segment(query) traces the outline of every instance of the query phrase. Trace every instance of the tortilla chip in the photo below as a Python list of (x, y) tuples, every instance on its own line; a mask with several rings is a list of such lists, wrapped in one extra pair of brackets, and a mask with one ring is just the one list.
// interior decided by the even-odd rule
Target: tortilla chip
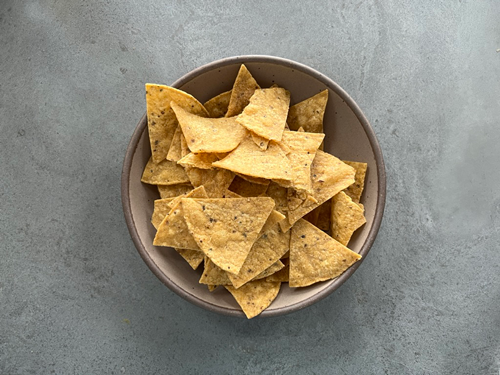
[(197, 251), (188, 249), (180, 249), (176, 248), (175, 250), (185, 259), (192, 268), (194, 270), (196, 270), (203, 261), (204, 259), (204, 255), (201, 251)]
[(199, 281), (200, 284), (215, 285), (232, 285), (230, 280), (228, 276), (228, 273), (220, 268), (207, 257), (205, 256), (204, 270), (201, 277)]
[(196, 188), (187, 193), (174, 198), (172, 200), (168, 205), (170, 208), (174, 208), (180, 201), (183, 198), (207, 198), (208, 196), (204, 187), (205, 186), (200, 186)]
[(266, 150), (269, 144), (269, 142), (270, 140), (260, 136), (254, 133), (251, 133), (252, 139), (256, 145), (258, 145), (262, 150)]
[(280, 261), (284, 264), (284, 268), (283, 268), (275, 273), (266, 277), (266, 281), (271, 282), (288, 282), (289, 280), (289, 258), (285, 258)]
[(353, 167), (356, 171), (355, 178), (355, 182), (346, 189), (345, 188), (345, 193), (350, 196), (355, 203), (359, 203), (364, 187), (365, 178), (367, 169), (367, 163), (345, 161), (343, 162)]
[(217, 198), (221, 197), (225, 194), (233, 179), (234, 175), (231, 171), (220, 169), (209, 170), (190, 167), (186, 168), (186, 172), (193, 186), (197, 187), (200, 186), (204, 186), (209, 198)]
[(182, 131), (179, 125), (178, 125), (173, 136), (173, 138), (166, 159), (168, 160), (177, 162), (182, 157), (181, 140)]
[(225, 158), (212, 164), (217, 167), (230, 170), (236, 173), (240, 173), (249, 176), (270, 179), (276, 179), (291, 180), (293, 177), (290, 163), (287, 157), (279, 146), (272, 141), (266, 151), (261, 149), (252, 141), (251, 136), (247, 136), (234, 151), (233, 151)]
[(266, 278), (266, 282), (267, 281), (267, 277), (274, 274), (284, 268), (285, 266), (282, 261), (278, 260), (269, 267), (254, 278), (253, 280), (257, 280)]
[(214, 118), (224, 117), (227, 112), (229, 103), (231, 96), (232, 90), (220, 94), (212, 98), (203, 104), (209, 113), (209, 117)]
[(287, 189), (274, 182), (271, 182), (268, 187), (267, 192), (266, 190), (266, 195), (274, 199), (276, 205), (275, 209), (281, 213), (286, 216), (288, 210), (287, 193)]
[(323, 120), (328, 98), (328, 90), (325, 90), (309, 98), (290, 107), (288, 115), (287, 122), (291, 130), (298, 130), (301, 126), (306, 132), (319, 133), (323, 133)]
[(146, 95), (147, 109), (148, 127), (153, 163), (158, 163), (164, 160), (167, 156), (178, 123), (176, 117), (171, 108), (170, 103), (174, 102), (189, 112), (202, 116), (208, 116), (206, 109), (192, 96), (184, 92), (168, 86), (153, 84), (146, 84)]
[(181, 157), (183, 157), (189, 154), (190, 153), (185, 136), (184, 136), (181, 131)]
[(288, 221), (292, 225), (309, 212), (323, 203), (354, 182), (354, 178), (355, 170), (335, 157), (318, 149), (315, 158), (311, 166), (311, 175), (313, 191), (314, 191), (313, 200), (308, 198), (299, 207), (288, 210)]
[(230, 286), (224, 286), (233, 296), (242, 309), (248, 319), (250, 319), (258, 315), (272, 303), (279, 293), (281, 283), (277, 282), (268, 282), (264, 280), (256, 280), (248, 283), (238, 289)]
[(228, 276), (235, 288), (238, 288), (256, 277), (267, 269), (280, 259), (289, 249), (290, 237), (290, 231), (284, 234), (280, 229), (279, 225), (275, 224), (272, 229), (265, 232), (253, 245), (238, 274), (228, 274)]
[(238, 274), (259, 233), (274, 207), (274, 201), (266, 196), (257, 198), (211, 199), (201, 199), (185, 198), (181, 199), (185, 219), (190, 232), (201, 250), (217, 265), (224, 270), (234, 274)]
[(291, 231), (290, 250), (290, 256), (289, 287), (304, 287), (322, 281), (332, 279), (340, 275), (362, 257), (360, 255), (352, 251), (313, 225), (302, 219), (296, 222)]
[(154, 208), (151, 220), (152, 225), (157, 229), (163, 220), (168, 214), (172, 208), (168, 205), (176, 198), (171, 197), (173, 198), (158, 199), (154, 201)]
[(158, 163), (153, 162), (152, 158), (150, 158), (144, 170), (141, 180), (144, 183), (156, 185), (170, 185), (181, 184), (190, 182), (188, 177), (186, 173), (183, 168), (176, 163), (171, 161), (166, 160), (166, 159)]
[(213, 292), (219, 285), (207, 285), (207, 287), (209, 291), (209, 292)]
[[(178, 202), (163, 220), (160, 224), (153, 242), (153, 245), (158, 246), (169, 246), (174, 248), (178, 248), (201, 251), (188, 229), (188, 227), (184, 218), (184, 212), (181, 204)], [(195, 194), (200, 195), (204, 194), (204, 188), (199, 188)]]
[(331, 200), (328, 200), (316, 209), (320, 212), (319, 213), (318, 218), (316, 226), (320, 229), (324, 231), (328, 231), (330, 228), (331, 205)]
[(234, 116), (239, 115), (248, 104), (251, 97), (254, 93), (256, 89), (260, 89), (260, 87), (250, 73), (243, 63), (240, 68), (232, 89), (227, 111), (225, 115), (226, 117), (230, 117)]
[(236, 176), (229, 187), (229, 190), (238, 194), (243, 197), (256, 197), (261, 195), (267, 191), (267, 185), (256, 184), (248, 181), (238, 176)]
[[(290, 185), (297, 190), (303, 190), (311, 194), (313, 193), (311, 179), (311, 165), (315, 157), (317, 151), (324, 138), (325, 134), (285, 131), (283, 135), (282, 143), (288, 147), (290, 151), (287, 155), (292, 167), (293, 174), (293, 178)], [(286, 187), (290, 187), (288, 183)]]
[(175, 185), (159, 185), (157, 186), (159, 191), (160, 196), (163, 200), (165, 198), (176, 197), (180, 195), (184, 194), (192, 190), (193, 186), (190, 184), (177, 184)]
[(346, 246), (351, 238), (353, 233), (366, 222), (366, 220), (363, 214), (363, 209), (357, 204), (345, 193), (342, 191), (332, 198), (331, 207), (331, 233), (333, 238), (334, 238), (342, 244)]
[(231, 151), (236, 148), (241, 141), (246, 135), (246, 129), (238, 124), (234, 118), (207, 118), (195, 115), (190, 113), (174, 103), (172, 103), (172, 107), (178, 120), (190, 151), (196, 153), (215, 153)]
[(212, 163), (219, 160), (216, 154), (212, 153), (190, 153), (181, 159), (177, 162), (184, 167), (194, 167), (202, 169), (213, 169)]
[[(245, 107), (243, 111), (236, 119), (237, 122), (252, 132), (259, 136), (270, 140), (281, 141), (287, 117), (290, 99), (290, 93), (286, 90), (282, 88), (271, 88), (267, 89), (260, 89), (256, 90), (250, 100), (249, 104)], [(259, 141), (258, 146), (263, 148)]]

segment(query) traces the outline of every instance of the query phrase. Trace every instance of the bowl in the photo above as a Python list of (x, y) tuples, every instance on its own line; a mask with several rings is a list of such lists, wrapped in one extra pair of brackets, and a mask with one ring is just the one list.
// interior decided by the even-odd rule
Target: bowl
[[(269, 317), (289, 313), (306, 307), (328, 296), (344, 283), (358, 268), (366, 257), (375, 239), (381, 223), (385, 204), (386, 180), (383, 156), (373, 129), (357, 104), (341, 87), (328, 77), (309, 67), (293, 61), (277, 57), (252, 55), (227, 58), (213, 62), (193, 70), (174, 82), (172, 86), (190, 93), (202, 103), (220, 93), (231, 89), (240, 65), (244, 63), (261, 87), (268, 87), (275, 83), (291, 91), (291, 105), (307, 98), (325, 89), (329, 89), (329, 99), (324, 119), (325, 140), (323, 149), (341, 159), (368, 163), (365, 187), (361, 201), (365, 206), (366, 224), (355, 232), (348, 247), (362, 255), (362, 259), (356, 263), (338, 278), (303, 288), (290, 288), (284, 283), (277, 298), (259, 317)], [(152, 246), (155, 230), (150, 221), (153, 210), (154, 200), (160, 198), (156, 187), (140, 183), (142, 172), (151, 154), (148, 137), (147, 119), (145, 114), (139, 121), (127, 149), (122, 172), (122, 201), (125, 217), (133, 242), (144, 261), (155, 275), (168, 287), (184, 299), (198, 306), (215, 312), (233, 316), (246, 317), (233, 298), (224, 288), (219, 288), (210, 293), (205, 286), (198, 283), (202, 270), (194, 271), (172, 248)]]

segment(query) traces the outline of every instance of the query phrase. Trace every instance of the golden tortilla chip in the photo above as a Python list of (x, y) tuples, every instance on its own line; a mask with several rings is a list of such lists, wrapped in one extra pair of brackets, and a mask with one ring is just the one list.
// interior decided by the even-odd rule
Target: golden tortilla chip
[(267, 277), (274, 274), (279, 271), (283, 269), (285, 266), (282, 261), (278, 260), (269, 267), (254, 278), (254, 280), (257, 280), (266, 278), (266, 282), (267, 280), (268, 282)]
[(159, 185), (157, 186), (159, 191), (160, 197), (160, 198), (164, 199), (165, 198), (176, 197), (180, 195), (184, 194), (192, 190), (193, 190), (193, 186), (190, 184), (177, 184), (175, 185)]
[(267, 185), (256, 184), (248, 181), (238, 176), (236, 176), (229, 187), (229, 190), (238, 194), (243, 197), (256, 197), (261, 195), (265, 193), (267, 189)]
[(157, 229), (158, 229), (158, 227), (166, 216), (167, 216), (171, 209), (172, 208), (168, 205), (176, 198), (171, 197), (173, 198), (158, 199), (154, 201), (154, 208), (151, 220), (152, 225)]
[(197, 251), (188, 249), (180, 249), (176, 248), (175, 250), (185, 259), (192, 268), (194, 270), (196, 270), (204, 259), (204, 255), (201, 251)]
[(286, 145), (290, 151), (287, 155), (291, 163), (293, 174), (293, 178), (290, 185), (286, 183), (285, 187), (292, 187), (297, 190), (303, 190), (311, 194), (313, 193), (311, 179), (311, 165), (315, 157), (317, 151), (324, 138), (324, 134), (301, 132), (285, 131), (283, 134), (282, 144)]
[(233, 296), (242, 309), (248, 319), (250, 319), (258, 315), (272, 303), (279, 293), (281, 283), (277, 282), (268, 282), (264, 280), (256, 280), (248, 283), (238, 289), (230, 286), (224, 286)]
[[(170, 211), (157, 228), (157, 232), (152, 245), (159, 246), (169, 246), (174, 248), (178, 248), (201, 251), (188, 229), (188, 227), (184, 218), (184, 212), (182, 206), (179, 201)], [(205, 192), (203, 186), (192, 191), (191, 193), (202, 197)]]
[(200, 186), (204, 186), (209, 198), (218, 198), (224, 195), (229, 187), (235, 175), (231, 171), (220, 169), (207, 170), (191, 167), (187, 167), (186, 172), (193, 186), (197, 187)]
[(318, 207), (319, 213), (318, 220), (316, 226), (320, 229), (324, 231), (328, 231), (330, 228), (331, 205), (331, 200), (328, 200)]
[(209, 113), (209, 117), (214, 118), (224, 117), (227, 112), (229, 103), (231, 96), (232, 90), (220, 94), (212, 98), (203, 104)]
[(252, 139), (256, 145), (258, 145), (262, 150), (266, 150), (269, 144), (270, 140), (260, 136), (254, 133), (251, 133)]
[(250, 73), (243, 63), (240, 68), (232, 89), (227, 111), (225, 117), (232, 117), (240, 114), (243, 110), (248, 104), (251, 97), (254, 93), (256, 89), (260, 89), (260, 87)]
[(158, 163), (164, 160), (167, 156), (178, 123), (175, 115), (171, 108), (171, 102), (174, 102), (181, 107), (190, 112), (202, 116), (208, 116), (206, 109), (192, 96), (180, 90), (168, 86), (153, 84), (146, 84), (146, 93), (147, 111), (148, 127), (153, 163)]
[(202, 169), (213, 169), (212, 163), (219, 160), (216, 154), (212, 153), (190, 153), (181, 159), (177, 162), (184, 167), (194, 167)]
[(325, 90), (309, 98), (290, 107), (288, 115), (287, 122), (291, 130), (298, 130), (301, 126), (306, 132), (317, 133), (323, 133), (323, 120), (328, 98), (328, 90)]
[(292, 225), (309, 212), (323, 203), (354, 182), (354, 178), (355, 170), (335, 157), (318, 149), (311, 167), (311, 177), (314, 194), (313, 196), (314, 200), (307, 198), (299, 207), (288, 210), (288, 222)]
[(364, 187), (365, 178), (367, 169), (367, 163), (357, 162), (345, 161), (343, 162), (353, 167), (356, 171), (355, 178), (355, 182), (346, 189), (345, 188), (345, 193), (350, 196), (355, 203), (359, 203)]
[(181, 140), (182, 131), (179, 125), (178, 125), (173, 136), (169, 151), (168, 152), (166, 159), (168, 160), (177, 162), (182, 157)]
[(158, 163), (153, 162), (152, 158), (150, 158), (144, 170), (141, 180), (144, 183), (156, 185), (170, 185), (181, 184), (190, 182), (188, 177), (186, 173), (183, 168), (176, 163), (171, 161), (166, 160), (166, 159)]
[(172, 103), (172, 107), (181, 127), (183, 133), (186, 138), (187, 145), (191, 152), (198, 153), (219, 153), (231, 151), (236, 148), (241, 141), (246, 135), (246, 129), (238, 124), (234, 118), (207, 118), (198, 116), (190, 113), (174, 103)]
[(289, 266), (289, 287), (304, 287), (322, 281), (332, 279), (340, 275), (344, 272), (362, 256), (352, 251), (313, 225), (303, 219), (299, 219), (292, 228), (291, 232)]
[(228, 274), (228, 276), (235, 288), (238, 288), (253, 279), (266, 270), (279, 260), (289, 249), (290, 237), (290, 231), (284, 234), (276, 223), (272, 228), (264, 233), (253, 245), (238, 274)]
[(238, 274), (259, 233), (274, 207), (274, 201), (268, 197), (257, 197), (259, 198), (207, 199), (199, 199), (185, 198), (181, 199), (185, 219), (190, 232), (201, 250), (217, 265), (224, 270), (234, 274)]
[(232, 285), (227, 272), (223, 270), (210, 260), (208, 257), (204, 256), (205, 261), (204, 262), (204, 270), (201, 277), (199, 281), (200, 284), (215, 285)]
[(231, 170), (231, 171), (249, 176), (270, 179), (276, 179), (291, 180), (293, 176), (290, 163), (287, 157), (280, 147), (272, 141), (266, 151), (261, 149), (252, 141), (251, 136), (247, 136), (234, 151), (233, 151), (225, 158), (212, 164), (216, 167)]
[(331, 233), (333, 238), (334, 238), (342, 244), (346, 246), (351, 238), (353, 233), (366, 222), (363, 212), (363, 209), (357, 204), (345, 193), (341, 191), (332, 198), (331, 207)]
[(275, 273), (266, 277), (266, 281), (271, 282), (288, 282), (289, 280), (289, 258), (285, 258), (280, 261), (284, 264), (284, 268), (283, 268)]
[(196, 188), (187, 193), (174, 198), (173, 199), (168, 205), (170, 208), (174, 208), (180, 201), (183, 198), (207, 198), (208, 196), (204, 187), (205, 186), (200, 186)]
[[(235, 120), (250, 131), (263, 138), (279, 142), (281, 140), (285, 126), (290, 100), (290, 93), (286, 90), (282, 88), (257, 89), (250, 99), (249, 104), (245, 107), (243, 111)], [(260, 148), (264, 148), (259, 143), (258, 144)]]

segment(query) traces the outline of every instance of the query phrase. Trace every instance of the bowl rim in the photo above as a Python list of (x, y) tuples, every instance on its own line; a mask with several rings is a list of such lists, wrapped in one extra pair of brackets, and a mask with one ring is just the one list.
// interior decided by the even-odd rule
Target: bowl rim
[[(382, 152), (374, 131), (361, 109), (346, 91), (330, 78), (308, 66), (285, 58), (266, 55), (242, 55), (220, 59), (206, 64), (192, 70), (174, 82), (171, 86), (177, 88), (182, 86), (197, 76), (214, 69), (233, 64), (256, 63), (271, 63), (295, 69), (311, 76), (322, 82), (343, 99), (351, 109), (363, 127), (372, 148), (377, 166), (378, 184), (378, 199), (371, 229), (359, 253), (363, 257), (336, 279), (326, 288), (304, 300), (284, 307), (272, 310), (265, 310), (257, 317), (270, 317), (283, 315), (300, 310), (322, 300), (341, 286), (357, 269), (370, 251), (380, 228), (385, 207), (386, 193), (386, 171)], [(225, 315), (245, 317), (244, 313), (239, 309), (234, 309), (218, 306), (201, 299), (178, 286), (165, 274), (159, 268), (149, 255), (138, 233), (131, 210), (129, 181), (132, 161), (140, 139), (147, 127), (147, 115), (144, 114), (137, 125), (127, 148), (122, 170), (121, 181), (121, 192), (122, 204), (126, 223), (133, 241), (141, 257), (157, 278), (178, 295), (188, 301), (202, 308)]]

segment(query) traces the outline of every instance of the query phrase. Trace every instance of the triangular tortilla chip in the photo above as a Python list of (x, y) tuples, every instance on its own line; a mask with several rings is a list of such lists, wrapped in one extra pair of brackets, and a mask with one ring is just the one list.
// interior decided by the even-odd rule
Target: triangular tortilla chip
[(204, 152), (209, 153), (227, 152), (235, 149), (247, 133), (244, 127), (238, 124), (234, 118), (207, 118), (194, 115), (190, 113), (174, 103), (172, 103), (172, 107), (181, 127), (183, 133), (186, 138), (187, 145), (191, 152), (198, 153)]
[(230, 185), (235, 175), (230, 171), (222, 169), (217, 169), (209, 170), (191, 167), (187, 167), (186, 172), (193, 186), (197, 187), (200, 186), (204, 186), (209, 198), (217, 198), (222, 197)]
[(250, 319), (258, 315), (272, 303), (277, 296), (279, 292), (281, 284), (280, 282), (268, 282), (264, 280), (258, 280), (252, 281), (237, 289), (230, 286), (224, 286), (233, 296), (242, 309), (248, 319)]
[[(205, 255), (204, 270), (201, 277), (199, 281), (200, 284), (215, 285), (232, 285), (230, 280), (228, 276), (228, 273), (220, 268), (207, 257)], [(202, 252), (199, 253), (203, 254)]]
[(350, 196), (355, 203), (359, 203), (364, 187), (365, 178), (367, 169), (367, 163), (347, 161), (343, 162), (353, 167), (356, 171), (355, 178), (355, 182), (346, 189), (345, 188), (345, 193)]
[[(237, 118), (236, 121), (250, 131), (266, 139), (277, 141), (281, 141), (282, 136), (285, 126), (290, 100), (290, 93), (286, 90), (282, 88), (257, 89), (251, 98), (249, 103)], [(259, 141), (258, 145), (262, 148)]]
[(176, 248), (175, 250), (185, 259), (192, 268), (194, 270), (196, 270), (203, 261), (204, 259), (204, 255), (201, 251), (197, 251), (188, 249), (180, 249)]
[(288, 115), (287, 122), (291, 130), (298, 130), (301, 126), (306, 132), (319, 133), (323, 133), (323, 120), (328, 98), (328, 90), (325, 90), (309, 98), (290, 107)]
[(253, 141), (251, 136), (247, 136), (234, 151), (230, 153), (227, 157), (217, 162), (214, 162), (213, 165), (220, 168), (226, 169), (249, 176), (270, 179), (276, 179), (291, 180), (293, 176), (290, 163), (282, 149), (275, 143), (271, 142), (267, 150), (260, 149)]
[(259, 235), (259, 239), (266, 231), (271, 230), (274, 226), (280, 222), (285, 219), (285, 215), (284, 215), (278, 211), (274, 210), (273, 210), (269, 216), (261, 230), (260, 234)]
[(238, 194), (243, 197), (256, 197), (261, 195), (267, 191), (267, 185), (256, 184), (248, 181), (238, 176), (236, 176), (229, 187), (229, 190), (234, 192)]
[(208, 116), (206, 109), (192, 96), (180, 90), (168, 86), (153, 84), (146, 84), (146, 95), (147, 109), (148, 127), (152, 156), (153, 161), (156, 163), (163, 161), (167, 156), (176, 127), (178, 123), (176, 117), (171, 108), (170, 103), (174, 102), (189, 112), (202, 116)]
[(212, 153), (190, 153), (181, 159), (177, 162), (184, 167), (194, 167), (202, 169), (213, 169), (212, 163), (219, 160), (216, 154)]
[(165, 185), (159, 185), (157, 186), (159, 191), (160, 197), (160, 198), (164, 199), (165, 198), (176, 197), (178, 196), (186, 193), (193, 189), (192, 185), (188, 183), (188, 184)]
[(275, 224), (272, 229), (265, 232), (253, 245), (246, 259), (237, 275), (232, 274), (228, 274), (228, 276), (235, 288), (238, 288), (254, 278), (267, 269), (276, 262), (289, 250), (290, 236), (290, 231), (283, 233), (280, 228), (279, 225)]
[(174, 133), (172, 140), (166, 159), (168, 160), (177, 162), (182, 156), (181, 139), (182, 131), (179, 125), (178, 125)]
[(176, 163), (171, 161), (166, 160), (166, 159), (158, 163), (153, 162), (152, 158), (150, 158), (144, 170), (141, 180), (144, 183), (156, 185), (171, 185), (178, 184), (189, 183), (190, 181), (186, 173), (183, 168)]
[(318, 149), (324, 138), (324, 134), (301, 132), (284, 131), (282, 143), (288, 147), (290, 151), (287, 156), (292, 166), (293, 176), (290, 186), (297, 190), (303, 190), (313, 195), (311, 179), (311, 165), (315, 157), (316, 152)]
[(168, 205), (176, 198), (170, 197), (172, 198), (159, 199), (155, 200), (154, 203), (154, 208), (151, 220), (152, 225), (153, 225), (156, 230), (163, 220), (168, 214), (172, 208)]
[(289, 287), (302, 287), (310, 285), (320, 281), (328, 280), (337, 277), (347, 270), (354, 263), (362, 257), (360, 255), (352, 251), (316, 227), (305, 220), (301, 219), (291, 228), (290, 252), (289, 263), (290, 261)]
[(217, 265), (224, 270), (235, 274), (239, 272), (250, 250), (257, 238), (260, 231), (274, 207), (274, 201), (266, 196), (257, 198), (211, 199), (199, 199), (185, 198), (181, 199), (185, 219), (190, 232), (201, 250)]
[[(157, 232), (152, 245), (159, 246), (168, 246), (178, 248), (201, 251), (200, 249), (190, 233), (184, 218), (184, 212), (180, 200), (170, 211), (157, 228)], [(190, 193), (199, 196), (206, 197), (205, 188), (201, 187), (194, 190)]]
[(311, 175), (313, 191), (314, 191), (313, 200), (308, 198), (298, 207), (288, 210), (288, 222), (292, 225), (309, 212), (323, 203), (354, 182), (355, 170), (335, 157), (318, 149), (311, 167)]
[(248, 104), (251, 97), (255, 91), (255, 90), (260, 88), (260, 87), (252, 76), (248, 70), (245, 65), (242, 64), (240, 68), (231, 91), (231, 95), (227, 111), (225, 116), (228, 117), (239, 115)]
[(168, 205), (170, 208), (174, 208), (180, 201), (183, 198), (207, 198), (208, 196), (204, 187), (205, 186), (200, 186), (196, 188), (187, 193), (174, 198), (173, 199)]
[(231, 96), (232, 90), (220, 94), (212, 98), (203, 104), (209, 113), (209, 117), (214, 118), (224, 117), (227, 112), (229, 103)]
[(331, 236), (341, 243), (346, 246), (355, 231), (364, 224), (367, 223), (363, 213), (363, 209), (357, 204), (345, 193), (342, 191), (332, 198), (331, 207)]

